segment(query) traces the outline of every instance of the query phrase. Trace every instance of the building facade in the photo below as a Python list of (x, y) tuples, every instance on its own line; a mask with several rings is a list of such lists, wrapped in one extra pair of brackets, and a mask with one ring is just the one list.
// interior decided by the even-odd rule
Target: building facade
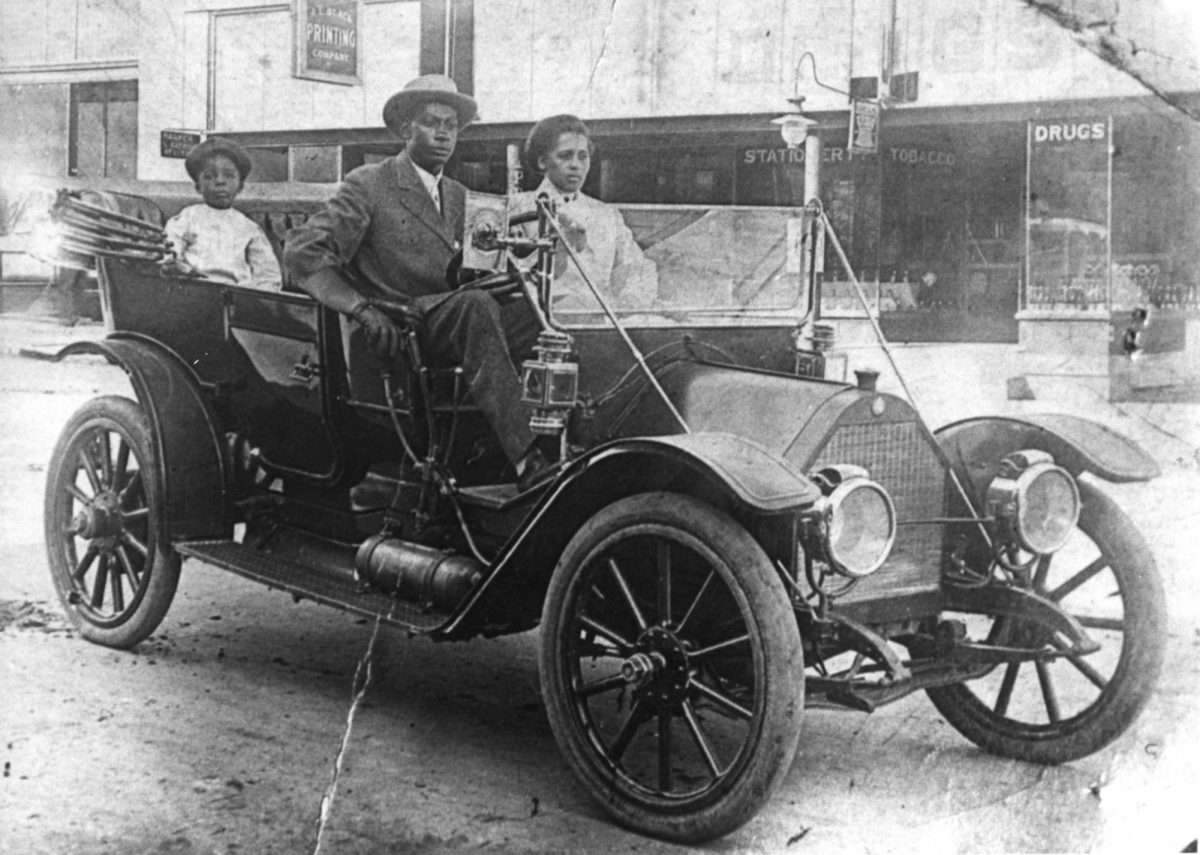
[[(451, 172), (473, 188), (500, 193), (505, 186), (506, 146), (522, 141), (533, 120), (562, 111), (587, 119), (598, 147), (588, 191), (617, 203), (800, 206), (806, 199), (804, 149), (786, 147), (773, 120), (800, 98), (823, 144), (819, 192), (870, 303), (865, 310), (834, 252), (827, 253), (822, 312), (832, 317), (878, 312), (893, 337), (1015, 341), (1022, 321), (1091, 317), (1142, 300), (1194, 305), (1200, 248), (1200, 147), (1195, 122), (1081, 43), (1081, 37), (1021, 0), (822, 0), (750, 0), (735, 5), (712, 0), (311, 0), (182, 0), (172, 3), (120, 0), (1, 0), (7, 28), (0, 64), (0, 109), (19, 118), (0, 131), (7, 170), (180, 181), (183, 163), (162, 132), (227, 134), (251, 148), (257, 181), (335, 182), (357, 165), (395, 153), (400, 144), (383, 127), (379, 109), (390, 93), (419, 72), (448, 72), (480, 102), (481, 121), (464, 132)], [(1119, 23), (1125, 38), (1156, 48), (1139, 59), (1190, 104), (1200, 92), (1195, 18), (1165, 1)], [(871, 152), (851, 151), (851, 91), (882, 104)], [(1118, 13), (1114, 2), (1083, 0), (1070, 5), (1102, 21)]]

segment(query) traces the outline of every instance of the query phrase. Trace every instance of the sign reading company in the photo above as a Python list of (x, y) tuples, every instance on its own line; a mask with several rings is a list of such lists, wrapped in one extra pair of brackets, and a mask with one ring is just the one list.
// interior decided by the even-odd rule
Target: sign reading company
[(361, 0), (293, 0), (295, 77), (348, 85), (361, 84)]

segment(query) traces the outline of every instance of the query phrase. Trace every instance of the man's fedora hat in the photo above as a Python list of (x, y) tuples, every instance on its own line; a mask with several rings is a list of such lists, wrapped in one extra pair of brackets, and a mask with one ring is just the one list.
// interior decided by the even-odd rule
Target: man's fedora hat
[(245, 149), (235, 141), (217, 137), (213, 137), (205, 140), (192, 148), (185, 159), (185, 169), (194, 182), (199, 180), (199, 176), (206, 161), (215, 155), (222, 155), (230, 159), (235, 165), (244, 183), (252, 167), (251, 161)]
[(471, 97), (459, 92), (456, 83), (449, 76), (438, 74), (427, 74), (412, 80), (401, 90), (389, 98), (383, 109), (383, 117), (386, 127), (399, 136), (401, 122), (411, 117), (420, 106), (427, 103), (442, 103), (450, 106), (457, 111), (461, 126), (465, 126), (477, 117), (477, 102)]

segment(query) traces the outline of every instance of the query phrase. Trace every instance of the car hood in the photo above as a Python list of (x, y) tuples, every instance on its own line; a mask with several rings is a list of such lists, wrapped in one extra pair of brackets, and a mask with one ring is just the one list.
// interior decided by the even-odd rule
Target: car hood
[[(836, 415), (868, 394), (844, 384), (751, 369), (693, 361), (676, 362), (657, 371), (657, 379), (691, 432), (719, 432), (742, 436), (783, 457), (809, 429), (828, 419), (836, 421)], [(644, 378), (625, 395), (608, 405), (609, 412), (598, 418), (603, 432), (601, 439), (682, 433), (687, 432)]]

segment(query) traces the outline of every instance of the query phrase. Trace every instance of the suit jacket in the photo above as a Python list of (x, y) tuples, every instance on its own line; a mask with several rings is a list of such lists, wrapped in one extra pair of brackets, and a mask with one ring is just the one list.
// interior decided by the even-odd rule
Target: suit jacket
[(446, 269), (458, 249), (463, 229), (466, 187), (443, 175), (440, 190), (444, 213), (439, 213), (406, 152), (398, 156), (351, 171), (321, 211), (287, 233), (283, 260), (295, 282), (300, 282), (320, 270), (334, 266), (364, 296), (382, 296), (402, 301), (451, 292), (446, 280)]

